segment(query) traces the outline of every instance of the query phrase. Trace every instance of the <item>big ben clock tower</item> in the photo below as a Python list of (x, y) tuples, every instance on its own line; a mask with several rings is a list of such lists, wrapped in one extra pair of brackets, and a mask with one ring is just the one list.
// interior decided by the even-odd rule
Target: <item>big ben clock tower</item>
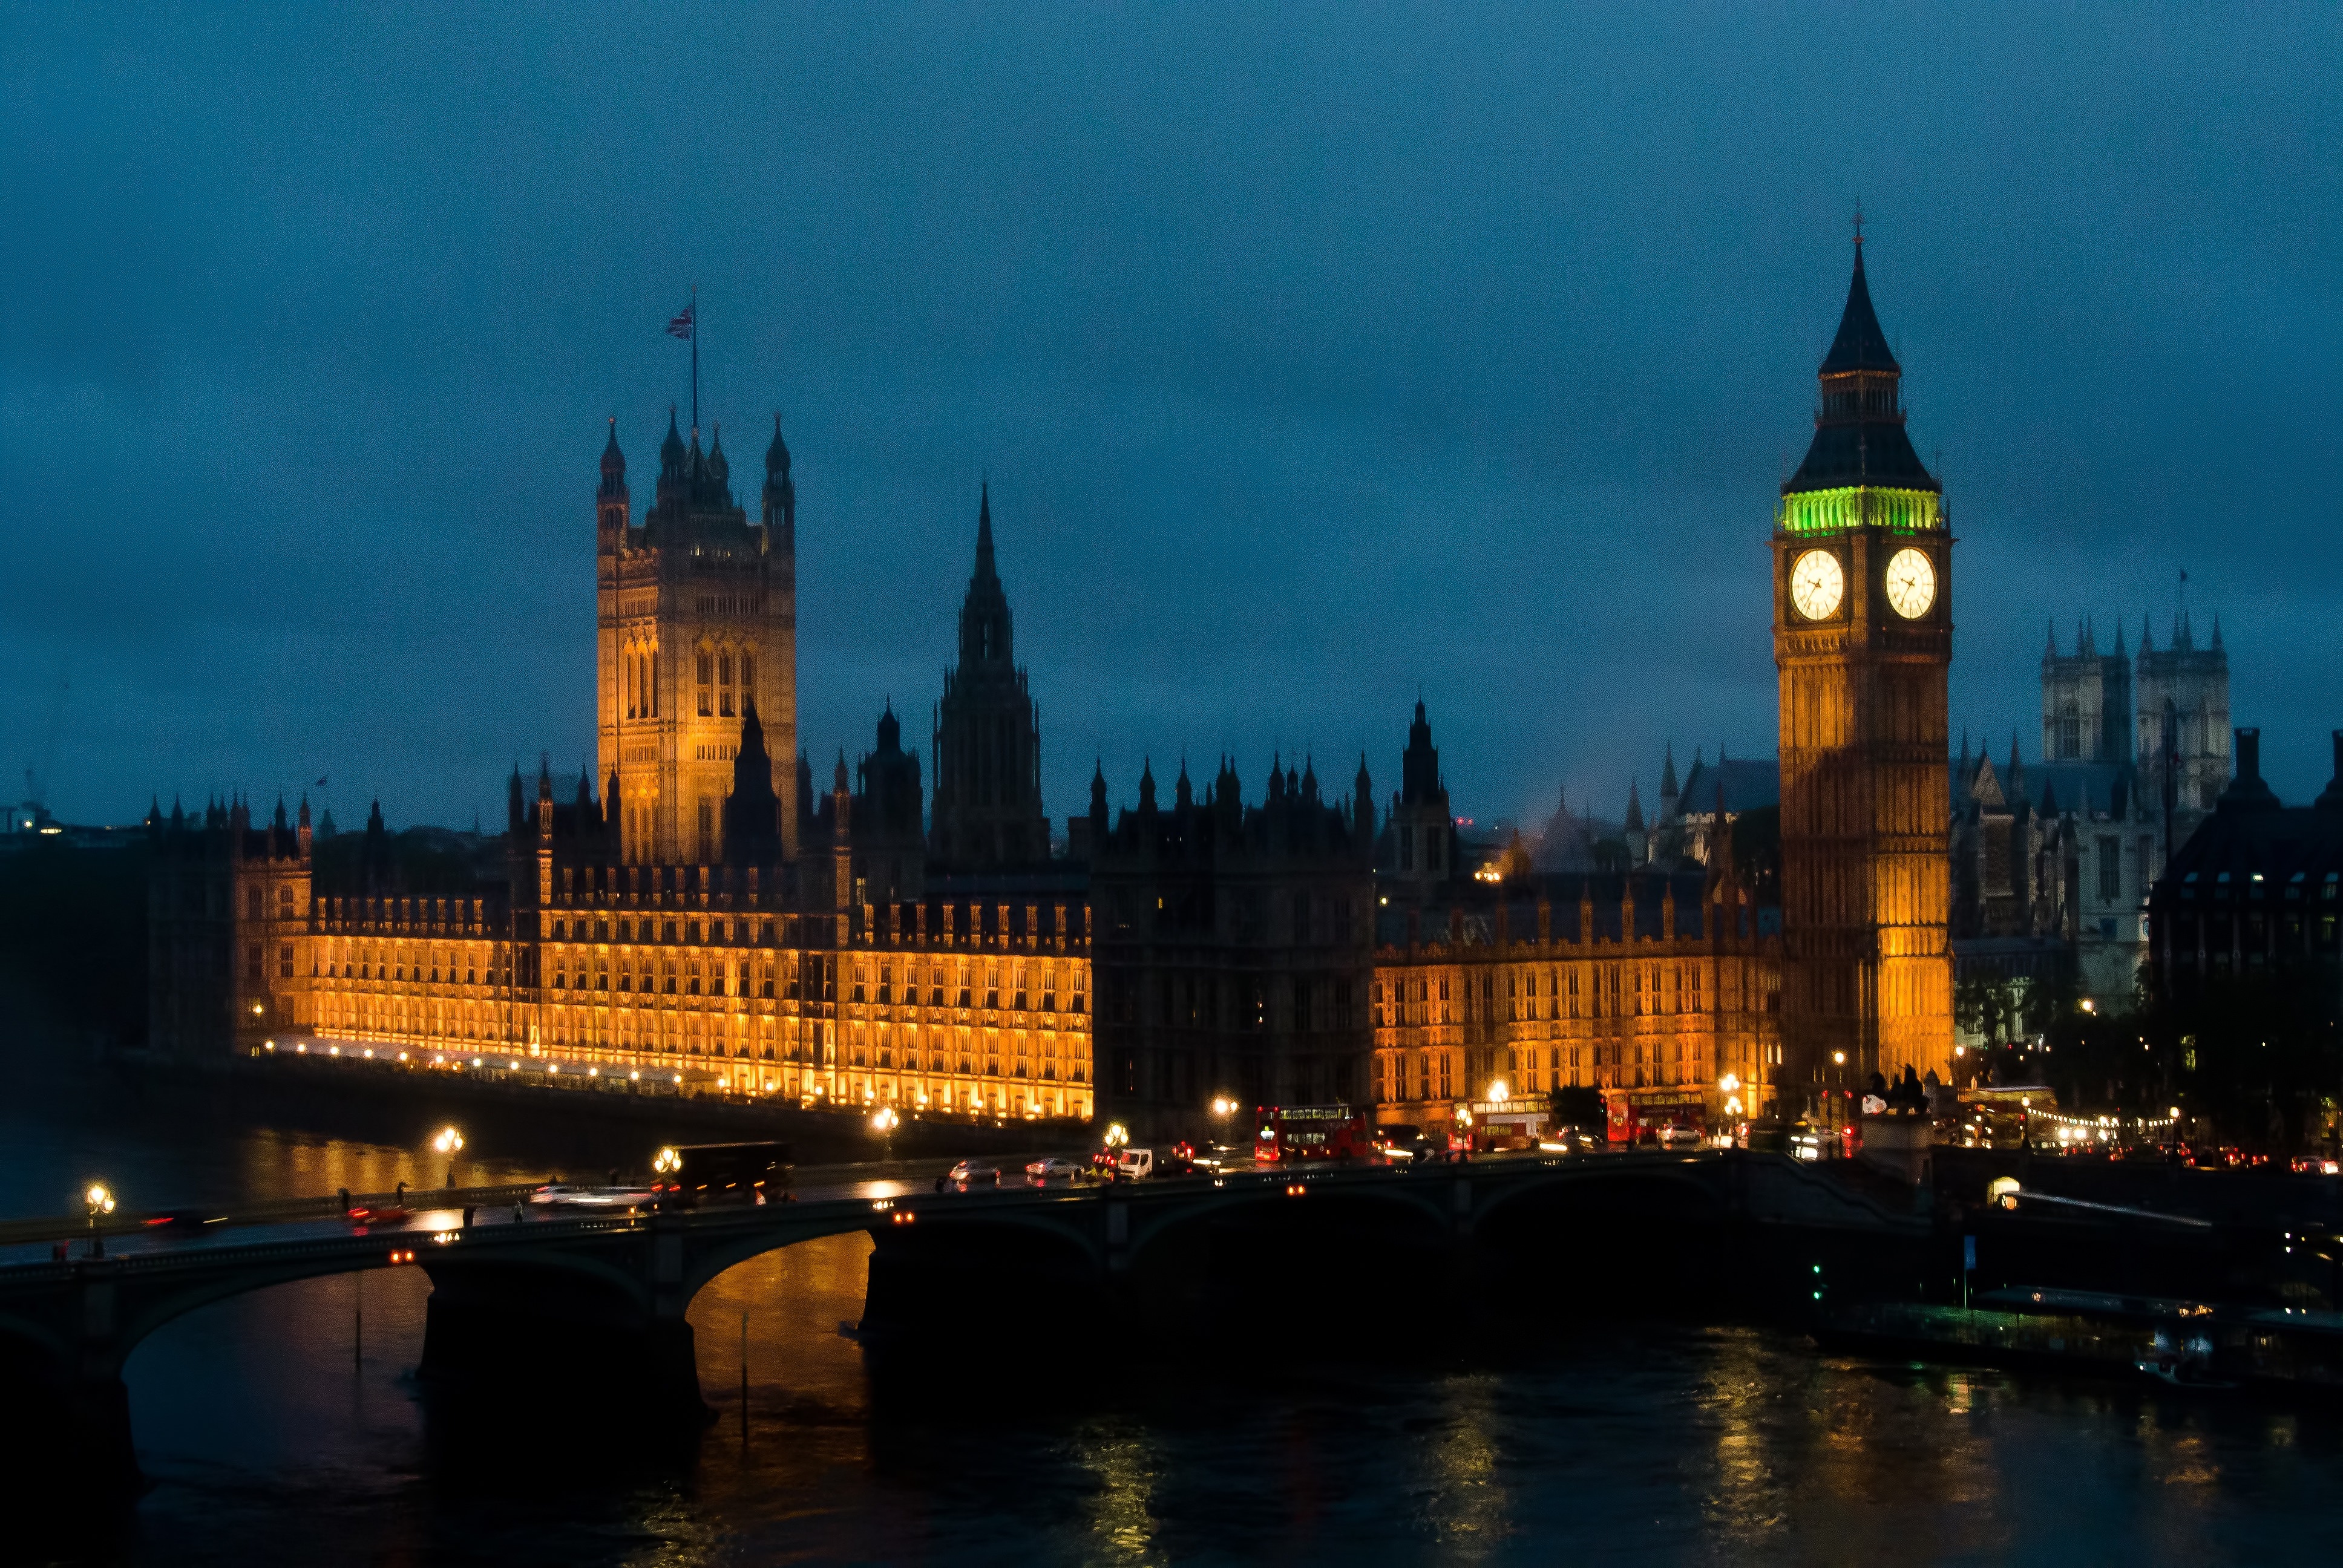
[(1875, 1070), (1893, 1079), (1906, 1064), (1949, 1079), (1953, 1032), (1949, 910), (1947, 714), (1952, 539), (1939, 482), (1926, 471), (1907, 437), (1898, 389), (1900, 372), (1871, 306), (1858, 233), (1854, 270), (1841, 322), (1822, 367), (1814, 440), (1797, 473), (1783, 486), (1773, 538), (1775, 648), (1779, 678), (1784, 973), (1781, 1083), (1784, 1112), (1826, 1086), (1862, 1087)]

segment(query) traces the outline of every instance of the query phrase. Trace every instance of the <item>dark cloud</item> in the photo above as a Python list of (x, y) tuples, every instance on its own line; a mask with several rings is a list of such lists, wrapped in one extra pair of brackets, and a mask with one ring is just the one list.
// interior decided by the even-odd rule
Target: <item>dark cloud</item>
[(2343, 24), (2319, 11), (1720, 9), (1628, 23), (1590, 12), (1179, 7), (1153, 10), (807, 7), (797, 10), (18, 12), (0, 59), (0, 190), (17, 237), (0, 252), (0, 441), (17, 514), (0, 594), (0, 730), (34, 761), (61, 668), (72, 682), (54, 776), (68, 816), (123, 819), (154, 789), (272, 789), (330, 772), (341, 814), (377, 789), (397, 819), (468, 820), (513, 757), (590, 749), (590, 488), (605, 413), (645, 463), (684, 371), (660, 325), (696, 282), (704, 306), (706, 416), (747, 432), (784, 409), (799, 464), (802, 733), (816, 753), (864, 745), (882, 699), (919, 717), (939, 689), (984, 472), (1044, 724), (1049, 806), (1075, 809), (1095, 754), (1127, 793), (1141, 761), (1237, 752), (1252, 781), (1276, 749), (1394, 771), (1407, 703), (1426, 696), (1460, 799), (1481, 814), (1544, 809), (1558, 782), (1608, 801), (1662, 745), (1773, 749), (1765, 543), (1775, 481), (1805, 447), (1814, 367), (1837, 314), (1854, 197), (1872, 214), (1874, 292), (1906, 366), (1916, 443), (1942, 458), (1961, 541), (1955, 725), (2032, 731), (2043, 619), (2169, 618), (2182, 565), (2198, 613), (2223, 612), (2239, 722), (2259, 722), (2282, 790), (2314, 792), (2343, 706), (2343, 553), (2334, 545)]

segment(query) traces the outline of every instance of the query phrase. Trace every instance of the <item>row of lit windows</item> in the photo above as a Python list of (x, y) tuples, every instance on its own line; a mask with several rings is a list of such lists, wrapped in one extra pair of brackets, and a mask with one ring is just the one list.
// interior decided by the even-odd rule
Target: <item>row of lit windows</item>
[[(290, 882), (279, 883), (277, 893), (277, 918), (281, 920), (297, 919), (295, 889)], [(265, 896), (263, 888), (256, 884), (247, 887), (246, 917), (249, 921), (257, 922), (265, 918)]]
[[(901, 963), (900, 1001), (913, 1006), (920, 1003), (923, 972), (929, 1006), (945, 1007), (948, 994), (957, 999), (951, 1005), (969, 1009), (980, 988), (985, 1010), (1000, 1010), (1004, 967), (998, 960), (979, 966), (966, 960), (938, 960), (923, 965), (914, 960)], [(1062, 979), (1069, 1012), (1083, 1012), (1087, 968), (1085, 964), (1012, 961), (1007, 967), (1012, 1010), (1028, 1010), (1030, 996), (1038, 989), (1040, 1011), (1055, 1011)], [(854, 962), (851, 1001), (886, 1004), (894, 1000), (898, 966), (892, 960), (858, 960)]]
[(465, 952), (459, 964), (457, 955), (432, 949), (410, 954), (402, 945), (387, 950), (378, 945), (329, 940), (321, 944), (325, 960), (311, 972), (322, 977), (378, 981), (508, 985), (513, 982), (509, 967), (498, 968), (494, 950), (484, 954), (490, 960), (483, 968), (481, 951)]
[[(1574, 967), (1507, 969), (1504, 975), (1503, 1018), (1508, 1021), (1704, 1011), (1704, 970), (1700, 964), (1602, 964), (1592, 966), (1583, 995), (1581, 969)], [(1375, 1027), (1454, 1022), (1456, 997), (1452, 997), (1452, 976), (1443, 973), (1375, 981), (1373, 995)], [(1492, 968), (1473, 976), (1467, 973), (1457, 984), (1468, 1010), (1483, 1022), (1496, 1020), (1496, 971)]]
[(696, 683), (697, 710), (699, 717), (735, 717), (744, 711), (755, 690), (755, 657), (747, 651), (735, 652), (729, 648), (714, 650), (703, 648), (696, 654)]
[(629, 719), (656, 717), (659, 711), (658, 690), (658, 655), (655, 648), (630, 648), (620, 661), (625, 716)]
[(328, 897), (318, 900), (323, 918), (327, 920), (374, 924), (414, 921), (478, 925), (485, 917), (486, 900), (475, 898), (367, 898)]
[[(672, 943), (680, 940), (690, 945), (750, 943), (769, 946), (775, 941), (773, 920), (687, 920), (619, 918), (616, 922), (617, 942), (658, 941)], [(551, 924), (551, 940), (610, 941), (612, 922), (607, 916), (590, 923), (583, 918), (572, 921), (556, 918)]]
[[(246, 946), (246, 979), (251, 981), (263, 981), (266, 978), (264, 943), (253, 942)], [(296, 950), (293, 943), (279, 944), (277, 971), (279, 978), (291, 979), (295, 976)]]
[[(616, 990), (620, 992), (679, 994), (679, 980), (684, 995), (704, 994), (774, 997), (775, 982), (770, 963), (756, 966), (753, 975), (749, 964), (709, 960), (704, 976), (700, 959), (684, 960), (679, 977), (678, 961), (671, 957), (660, 961), (639, 960), (639, 976), (635, 962), (622, 957), (618, 963)], [(557, 955), (554, 960), (549, 984), (553, 990), (588, 990), (585, 957)], [(610, 990), (610, 973), (607, 955), (598, 955), (591, 990)], [(797, 986), (793, 980), (789, 990), (795, 998)]]
[[(1508, 1091), (1516, 1096), (1540, 1094), (1583, 1080), (1587, 1073), (1640, 1083), (1703, 1082), (1707, 1079), (1702, 1052), (1695, 1044), (1681, 1040), (1629, 1046), (1512, 1047), (1503, 1055)], [(1460, 1078), (1455, 1053), (1437, 1050), (1408, 1053), (1376, 1053), (1373, 1084), (1375, 1100), (1382, 1103), (1456, 1099)], [(1467, 1098), (1474, 1098), (1493, 1086), (1466, 1087)]]

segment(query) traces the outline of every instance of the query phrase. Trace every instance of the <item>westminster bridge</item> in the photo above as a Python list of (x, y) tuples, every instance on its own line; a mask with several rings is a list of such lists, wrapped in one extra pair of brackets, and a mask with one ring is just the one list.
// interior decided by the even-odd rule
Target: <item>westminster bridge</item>
[[(873, 1238), (860, 1336), (874, 1350), (965, 1344), (980, 1302), (1017, 1318), (1020, 1302), (1044, 1301), (1059, 1351), (1120, 1338), (1161, 1343), (1203, 1322), (1233, 1327), (1294, 1309), (1330, 1330), (1378, 1312), (1395, 1289), (1431, 1303), (1557, 1286), (1614, 1297), (1641, 1290), (1715, 1292), (1806, 1269), (1808, 1256), (1921, 1250), (1929, 1222), (1778, 1154), (1706, 1151), (1501, 1156), (1412, 1170), (1376, 1165), (1253, 1170), (1141, 1181), (931, 1192), (900, 1181), (804, 1190), (784, 1202), (527, 1218), (510, 1189), (474, 1214), (464, 1193), (407, 1193), (410, 1218), (392, 1227), (354, 1227), (347, 1220), (226, 1223), (180, 1241), (159, 1230), (105, 1256), (64, 1257), (72, 1224), (7, 1226), (19, 1245), (0, 1250), (0, 1397), (11, 1411), (10, 1492), (66, 1477), (77, 1492), (137, 1484), (123, 1369), (143, 1339), (181, 1314), (247, 1292), (325, 1275), (412, 1266), (431, 1278), (420, 1375), (427, 1388), (556, 1399), (689, 1422), (704, 1416), (688, 1310), (699, 1289), (741, 1261), (804, 1241), (860, 1231)], [(49, 1256), (25, 1243), (47, 1233)]]

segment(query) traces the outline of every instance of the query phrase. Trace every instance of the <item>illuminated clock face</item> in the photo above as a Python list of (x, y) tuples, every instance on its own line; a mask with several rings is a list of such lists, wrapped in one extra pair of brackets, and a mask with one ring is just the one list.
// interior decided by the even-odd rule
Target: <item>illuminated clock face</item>
[(1936, 579), (1930, 558), (1918, 548), (1906, 548), (1896, 552), (1889, 560), (1884, 583), (1891, 608), (1906, 618), (1916, 618), (1926, 612), (1934, 601)]
[(1831, 615), (1838, 608), (1844, 593), (1844, 575), (1837, 558), (1832, 552), (1823, 549), (1810, 549), (1798, 556), (1793, 565), (1790, 592), (1794, 607), (1805, 619), (1819, 620)]

